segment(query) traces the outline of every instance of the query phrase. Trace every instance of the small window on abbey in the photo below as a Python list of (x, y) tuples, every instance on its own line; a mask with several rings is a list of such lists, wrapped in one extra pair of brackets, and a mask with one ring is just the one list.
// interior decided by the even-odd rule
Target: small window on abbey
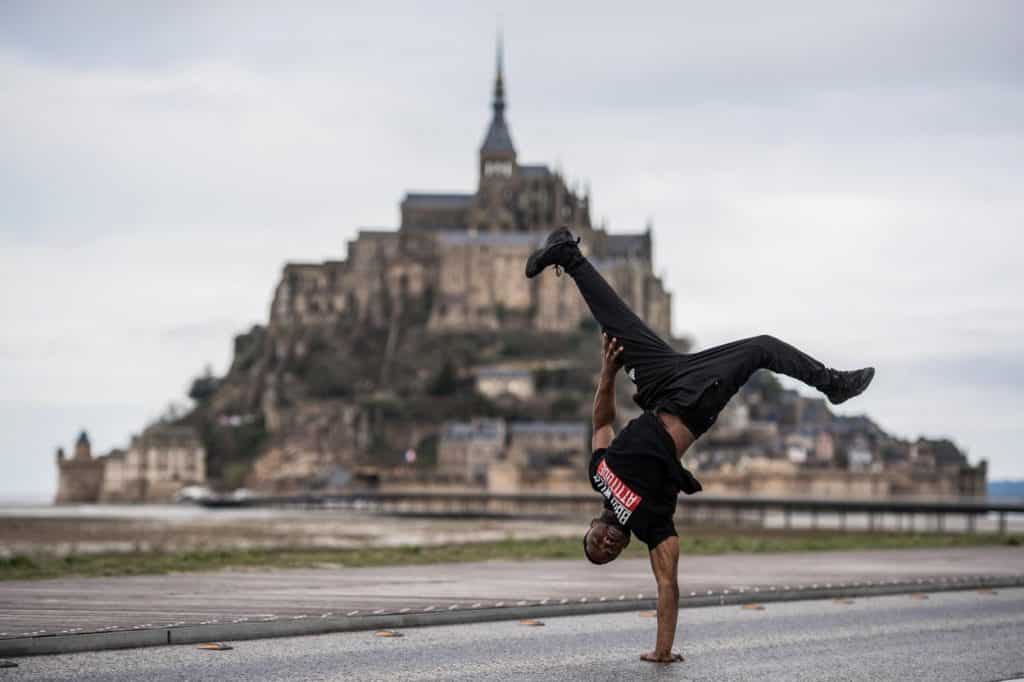
[(513, 170), (513, 165), (511, 161), (486, 161), (484, 165), (484, 175), (490, 177), (494, 176), (505, 177), (511, 177)]

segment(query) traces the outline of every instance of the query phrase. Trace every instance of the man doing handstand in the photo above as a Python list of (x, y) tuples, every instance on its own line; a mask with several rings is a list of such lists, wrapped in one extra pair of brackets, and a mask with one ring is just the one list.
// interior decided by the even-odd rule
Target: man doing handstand
[[(659, 662), (682, 661), (682, 655), (673, 652), (679, 596), (677, 574), (679, 542), (672, 518), (680, 491), (693, 495), (702, 487), (680, 460), (692, 443), (710, 428), (725, 405), (755, 371), (762, 368), (790, 376), (821, 391), (835, 405), (864, 392), (875, 374), (872, 367), (849, 372), (831, 369), (796, 348), (765, 334), (689, 354), (677, 353), (634, 314), (584, 256), (569, 231), (563, 228), (551, 232), (544, 246), (528, 257), (525, 276), (534, 278), (550, 265), (566, 271), (573, 279), (604, 334), (603, 363), (593, 409), (592, 455), (589, 468), (591, 486), (605, 498), (602, 514), (593, 520), (583, 539), (585, 557), (595, 564), (605, 564), (616, 558), (630, 541), (630, 532), (647, 545), (658, 592), (658, 629), (655, 650), (640, 656), (645, 660)], [(634, 400), (644, 411), (615, 436), (614, 381), (621, 366), (636, 386)]]

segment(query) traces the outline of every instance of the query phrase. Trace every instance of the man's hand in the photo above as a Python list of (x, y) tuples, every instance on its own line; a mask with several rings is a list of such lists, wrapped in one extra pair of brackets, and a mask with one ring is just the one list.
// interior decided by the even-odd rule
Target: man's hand
[(674, 652), (670, 652), (666, 654), (659, 654), (656, 650), (640, 655), (641, 660), (652, 662), (667, 663), (680, 662), (684, 662), (685, 660), (681, 653)]
[(613, 376), (622, 367), (623, 363), (622, 353), (624, 349), (615, 337), (609, 337), (606, 333), (602, 333), (603, 343), (603, 357), (602, 372), (608, 376)]

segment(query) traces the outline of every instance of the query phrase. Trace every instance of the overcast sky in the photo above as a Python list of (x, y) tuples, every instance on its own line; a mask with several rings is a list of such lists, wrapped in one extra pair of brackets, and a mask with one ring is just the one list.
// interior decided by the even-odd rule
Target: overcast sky
[(397, 227), (400, 195), (407, 190), (471, 191), (476, 183), (476, 153), (488, 123), (496, 24), (504, 25), (509, 124), (522, 162), (558, 163), (568, 177), (592, 186), (594, 216), (615, 231), (636, 231), (653, 219), (657, 269), (674, 295), (674, 328), (703, 347), (762, 332), (782, 337), (840, 368), (874, 364), (879, 372), (871, 390), (839, 411), (868, 414), (898, 436), (950, 436), (975, 460), (988, 458), (991, 478), (1024, 478), (1024, 360), (1020, 351), (1024, 328), (1024, 68), (1024, 5), (1013, 2), (759, 3), (597, 3), (591, 2), (325, 3), (280, 10), (278, 3), (3, 3), (0, 7), (0, 420), (0, 498), (52, 496), (56, 476), (52, 452), (86, 426), (99, 450), (123, 444), (171, 400), (182, 400), (190, 379), (208, 364), (226, 370), (233, 334), (266, 320), (272, 291), (284, 261), (338, 259), (359, 227)]

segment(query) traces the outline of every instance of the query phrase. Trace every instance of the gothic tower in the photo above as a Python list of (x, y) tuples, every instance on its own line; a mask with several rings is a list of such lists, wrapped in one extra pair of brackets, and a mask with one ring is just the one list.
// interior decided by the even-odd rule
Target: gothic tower
[(514, 208), (514, 197), (516, 193), (518, 170), (516, 152), (505, 116), (505, 89), (503, 69), (503, 42), (499, 33), (496, 60), (496, 74), (494, 84), (491, 121), (479, 152), (479, 184), (474, 208), (471, 215), (470, 228), (482, 231), (507, 231), (515, 229), (517, 221)]
[(516, 162), (516, 152), (504, 114), (506, 104), (505, 100), (503, 66), (503, 41), (499, 34), (497, 47), (496, 72), (492, 104), (493, 115), (479, 154), (479, 168), (481, 185), (490, 180), (502, 180), (511, 178), (514, 174)]

